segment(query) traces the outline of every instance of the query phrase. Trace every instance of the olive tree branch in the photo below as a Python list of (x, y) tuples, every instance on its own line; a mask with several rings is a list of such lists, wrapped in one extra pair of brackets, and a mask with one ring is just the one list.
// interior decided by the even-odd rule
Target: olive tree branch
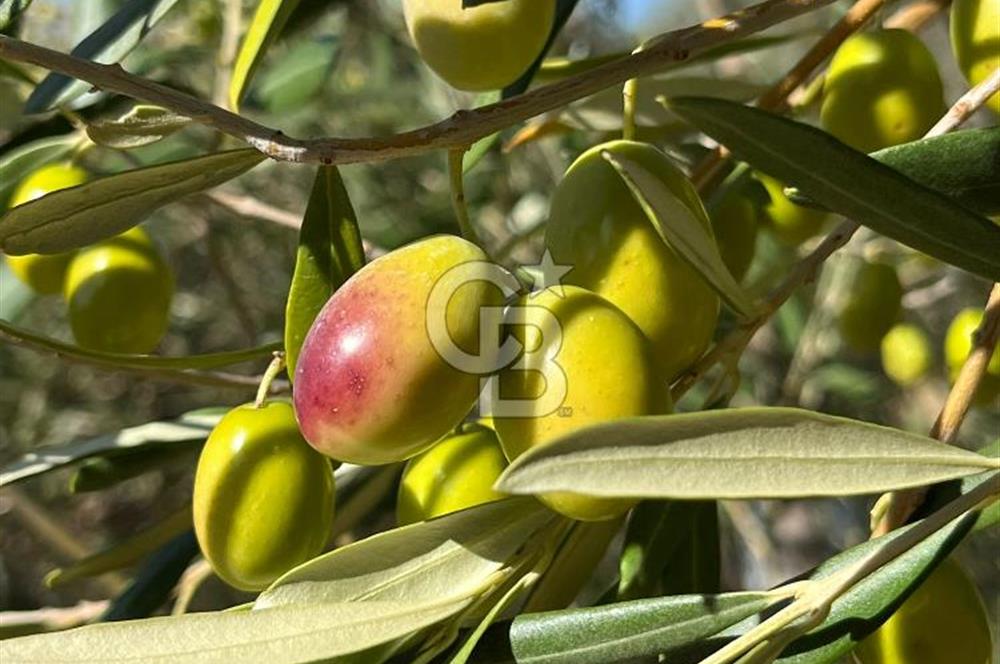
[[(986, 373), (990, 360), (1000, 338), (1000, 284), (994, 284), (981, 322), (974, 334), (974, 345), (949, 393), (929, 435), (946, 444), (953, 444), (981, 381)], [(927, 495), (928, 487), (917, 487), (907, 490), (888, 493), (881, 497), (873, 511), (872, 537), (880, 536), (904, 524), (922, 503)]]
[[(845, 245), (859, 229), (860, 225), (846, 218), (811, 252), (792, 268), (791, 272), (768, 296), (761, 305), (757, 315), (733, 330), (691, 367), (679, 376), (672, 387), (672, 397), (676, 403), (708, 370), (727, 357), (739, 355), (756, 333), (777, 311), (801, 285), (814, 280), (823, 263), (836, 251)], [(936, 125), (924, 135), (925, 139), (949, 132), (969, 118), (975, 110), (1000, 89), (1000, 71), (995, 73), (962, 95)]]
[[(129, 372), (162, 381), (214, 387), (248, 389), (255, 389), (260, 381), (260, 376), (247, 376), (211, 370), (200, 370), (179, 368), (171, 365), (176, 359), (139, 355), (122, 355), (98, 353), (35, 334), (0, 320), (0, 340), (17, 346), (52, 355), (68, 361), (89, 365), (107, 370)], [(225, 364), (235, 364), (267, 356), (279, 346), (270, 345), (226, 354), (217, 356), (230, 356)], [(277, 394), (289, 391), (288, 383), (272, 383), (272, 391)]]
[[(946, 505), (904, 533), (882, 546), (854, 565), (827, 578), (801, 583), (802, 589), (795, 600), (788, 606), (703, 660), (700, 664), (729, 664), (764, 641), (778, 637), (790, 627), (797, 633), (820, 624), (828, 614), (833, 603), (861, 581), (966, 513), (984, 507), (1000, 498), (1000, 474), (994, 474), (980, 485)], [(795, 624), (804, 619), (805, 625)]]
[(243, 141), (274, 159), (284, 161), (335, 164), (379, 161), (416, 155), (440, 149), (465, 148), (479, 139), (533, 117), (564, 106), (635, 77), (652, 74), (713, 47), (756, 32), (830, 4), (834, 0), (766, 0), (746, 9), (693, 26), (667, 33), (651, 41), (646, 49), (614, 60), (582, 73), (505, 100), (470, 110), (459, 111), (449, 118), (429, 126), (383, 138), (334, 138), (296, 139), (222, 108), (127, 72), (118, 64), (99, 64), (6, 36), (0, 36), (0, 59), (37, 65), (87, 82), (97, 88), (161, 106)]

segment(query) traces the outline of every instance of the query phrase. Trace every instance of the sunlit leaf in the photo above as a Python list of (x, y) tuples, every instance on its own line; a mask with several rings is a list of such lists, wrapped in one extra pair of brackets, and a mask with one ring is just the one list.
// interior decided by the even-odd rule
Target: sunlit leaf
[(114, 120), (99, 121), (87, 125), (86, 130), (91, 140), (100, 145), (116, 149), (130, 149), (154, 143), (190, 124), (190, 119), (158, 106), (136, 105), (125, 114)]
[(269, 47), (280, 33), (291, 14), (298, 5), (301, 0), (259, 0), (255, 14), (244, 37), (234, 65), (230, 84), (229, 97), (230, 109), (238, 112), (240, 103), (247, 91), (254, 74), (262, 61)]

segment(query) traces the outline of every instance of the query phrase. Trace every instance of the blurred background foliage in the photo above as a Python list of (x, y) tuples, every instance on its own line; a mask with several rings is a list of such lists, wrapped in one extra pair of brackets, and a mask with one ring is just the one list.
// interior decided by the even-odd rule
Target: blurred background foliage
[[(948, 321), (963, 306), (981, 307), (989, 290), (986, 283), (869, 234), (833, 258), (820, 281), (801, 290), (757, 336), (742, 361), (743, 381), (733, 405), (774, 404), (797, 405), (927, 433), (948, 391), (940, 350)], [(241, 111), (294, 136), (380, 136), (428, 124), (476, 102), (472, 96), (449, 89), (420, 64), (403, 27), (399, 3), (392, 1), (303, 0), (278, 43), (270, 50)], [(293, 268), (296, 232), (314, 176), (312, 167), (267, 162), (221, 190), (232, 199), (266, 204), (267, 214), (241, 214), (199, 195), (161, 210), (144, 224), (165, 252), (178, 280), (169, 333), (158, 351), (171, 356), (235, 349), (281, 340), (285, 296)], [(127, 574), (110, 575), (48, 591), (41, 579), (53, 568), (126, 537), (172, 513), (189, 499), (194, 457), (190, 457), (104, 490), (73, 495), (67, 485), (73, 471), (59, 471), (0, 492), (0, 611), (67, 605), (120, 592)], [(6, 464), (33, 449), (177, 416), (196, 407), (233, 405), (252, 399), (251, 391), (175, 385), (65, 362), (8, 345), (0, 345), (0, 464)], [(582, 129), (532, 142), (504, 154), (496, 145), (467, 178), (467, 195), (474, 220), (493, 252), (510, 265), (537, 260), (550, 192), (573, 157), (620, 128), (617, 91), (576, 105), (569, 123)], [(724, 504), (724, 588), (766, 588), (867, 537), (868, 498)], [(859, 355), (842, 348), (829, 316), (838, 298), (849, 297), (839, 265), (871, 252), (892, 257), (906, 290), (904, 318), (929, 333), (937, 353), (931, 376), (904, 392), (884, 376), (877, 355)], [(458, 232), (450, 205), (444, 153), (342, 168), (364, 235), (377, 253), (428, 234)], [(240, 36), (226, 26), (226, 12), (239, 11), (246, 26), (254, 2), (191, 0), (180, 3), (124, 62), (129, 70), (208, 99), (224, 100), (227, 44)], [(667, 4), (652, 0), (583, 0), (552, 51), (578, 59), (632, 49), (642, 39), (746, 3), (719, 0)], [(848, 5), (844, 2), (775, 29), (774, 35), (802, 34), (780, 46), (682, 70), (688, 86), (703, 93), (749, 99), (780, 75)], [(122, 4), (109, 0), (36, 0), (14, 32), (24, 39), (67, 51)], [(103, 148), (86, 151), (79, 159), (96, 175), (235, 146), (231, 140), (193, 126), (161, 142), (125, 153)], [(0, 157), (31, 141), (73, 131), (65, 115), (22, 116), (21, 107), (32, 86), (0, 68)], [(62, 301), (32, 296), (2, 265), (0, 273), (0, 318), (56, 338), (70, 340)], [(959, 553), (979, 582), (995, 620), (1000, 582), (995, 531), (967, 540)], [(765, 292), (795, 259), (796, 253), (761, 233), (755, 264), (746, 281), (756, 293)], [(950, 102), (966, 88), (946, 44), (947, 23), (941, 14), (921, 31), (937, 57)], [(680, 158), (700, 151), (676, 120), (653, 113), (641, 132)], [(998, 439), (1000, 416), (995, 409), (975, 408), (964, 426), (960, 443), (974, 449)], [(128, 108), (129, 101), (98, 94), (82, 97), (73, 110), (85, 119), (113, 116)], [(390, 495), (361, 524), (339, 537), (342, 542), (391, 525)], [(222, 607), (238, 601), (238, 595), (216, 582), (198, 596), (194, 608)], [(707, 395), (704, 386), (685, 399), (681, 408), (698, 408)], [(669, 79), (646, 86), (646, 92), (683, 85)], [(46, 72), (26, 71), (37, 82)]]

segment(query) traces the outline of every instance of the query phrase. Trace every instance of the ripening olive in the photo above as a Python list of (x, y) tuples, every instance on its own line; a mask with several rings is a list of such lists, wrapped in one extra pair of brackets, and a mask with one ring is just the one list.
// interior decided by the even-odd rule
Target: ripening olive
[(242, 405), (228, 412), (210, 434), (198, 461), (193, 496), (194, 526), (202, 552), (220, 578), (236, 588), (259, 591), (285, 572), (319, 554), (330, 536), (334, 504), (334, 479), (330, 462), (307, 444), (299, 432), (291, 404), (272, 400), (259, 408), (252, 404)]
[(838, 326), (842, 339), (849, 347), (858, 352), (872, 352), (877, 351), (883, 338), (896, 322), (901, 311), (901, 303), (903, 292), (896, 270), (893, 266), (885, 263), (862, 261), (858, 268), (847, 294), (847, 299), (839, 313)]
[(920, 39), (910, 32), (900, 29), (886, 29), (856, 34), (845, 41), (834, 54), (825, 80), (821, 119), (824, 128), (843, 142), (863, 152), (871, 152), (890, 146), (915, 140), (923, 136), (946, 111), (941, 79), (933, 56)]
[(700, 200), (691, 183), (666, 155), (651, 145), (628, 141), (613, 141), (589, 149), (572, 164), (554, 193), (545, 241), (556, 263), (573, 266), (562, 282), (580, 286), (605, 298), (628, 315), (649, 338), (654, 358), (663, 379), (670, 381), (700, 357), (712, 339), (719, 312), (719, 298), (699, 273), (665, 243), (616, 171), (601, 155), (604, 150), (619, 155), (637, 163), (658, 177), (710, 232), (711, 224)]
[(305, 438), (321, 453), (344, 462), (373, 465), (402, 461), (423, 451), (459, 424), (472, 407), (478, 395), (479, 377), (474, 371), (460, 369), (447, 343), (441, 351), (440, 338), (445, 328), (456, 348), (474, 355), (478, 344), (480, 315), (485, 305), (499, 308), (503, 298), (498, 288), (485, 281), (498, 267), (487, 262), (487, 256), (472, 243), (451, 235), (424, 239), (376, 259), (351, 277), (327, 302), (307, 334), (296, 365), (294, 399), (296, 412)]
[[(31, 254), (20, 256), (7, 256), (7, 261), (13, 272), (19, 279), (40, 294), (55, 294), (61, 292), (69, 263), (73, 256), (72, 252), (54, 254)], [(57, 190), (78, 186), (86, 181), (88, 173), (68, 163), (60, 163), (51, 165), (38, 169), (22, 180), (14, 192), (10, 201), (11, 208), (24, 204)]]
[(407, 525), (503, 498), (503, 494), (494, 491), (492, 486), (508, 464), (494, 430), (477, 424), (469, 424), (459, 432), (445, 438), (407, 463), (400, 483), (397, 504), (397, 521), (399, 525)]
[(719, 250), (726, 267), (737, 281), (742, 280), (750, 266), (754, 257), (758, 226), (758, 209), (753, 200), (747, 195), (742, 187), (732, 187), (723, 194), (717, 206), (712, 210), (710, 216)]
[[(1000, 66), (1000, 0), (953, 0), (950, 17), (950, 30), (952, 50), (961, 70), (972, 85), (978, 85)], [(995, 112), (1000, 114), (1000, 93), (994, 93), (986, 103)]]
[(498, 90), (513, 82), (528, 69), (544, 48), (554, 21), (555, 0), (509, 0), (463, 8), (461, 0), (404, 0), (403, 5), (408, 30), (421, 57), (435, 73), (455, 88), (470, 91)]
[[(945, 359), (951, 381), (955, 380), (973, 348), (973, 335), (982, 321), (983, 310), (975, 308), (966, 308), (957, 314), (950, 324), (945, 337)], [(1000, 349), (994, 349), (986, 372), (981, 381), (975, 397), (977, 403), (988, 404), (1000, 395)]]
[(115, 237), (100, 242), (79, 251), (69, 264), (64, 287), (64, 295), (68, 305), (69, 319), (74, 337), (79, 345), (99, 351), (125, 353), (148, 353), (156, 347), (166, 332), (174, 286), (172, 273), (144, 231), (137, 226)]
[[(528, 411), (512, 415), (501, 408), (503, 401), (495, 405), (494, 422), (507, 458), (513, 460), (528, 450), (585, 427), (625, 417), (670, 413), (672, 406), (666, 384), (654, 366), (649, 341), (637, 326), (617, 307), (598, 295), (575, 286), (553, 288), (521, 298), (511, 311), (523, 312), (524, 320), (515, 321), (511, 332), (520, 342), (525, 352), (520, 362), (500, 371), (500, 399), (524, 403)], [(588, 497), (570, 493), (557, 492), (540, 496), (541, 500), (555, 510), (571, 518), (582, 520), (603, 520), (622, 515), (635, 501)]]
[(992, 656), (991, 634), (985, 607), (976, 587), (958, 563), (949, 558), (944, 560), (880, 628), (862, 641), (854, 653), (860, 664), (990, 664)]
[(828, 212), (794, 204), (784, 193), (784, 186), (780, 181), (758, 172), (755, 177), (763, 184), (770, 198), (769, 202), (763, 209), (770, 231), (782, 243), (789, 246), (795, 246), (820, 233), (830, 216)]
[(932, 362), (932, 354), (929, 340), (923, 330), (912, 324), (902, 323), (894, 326), (881, 341), (881, 359), (884, 372), (889, 378), (902, 387), (910, 386), (925, 376)]

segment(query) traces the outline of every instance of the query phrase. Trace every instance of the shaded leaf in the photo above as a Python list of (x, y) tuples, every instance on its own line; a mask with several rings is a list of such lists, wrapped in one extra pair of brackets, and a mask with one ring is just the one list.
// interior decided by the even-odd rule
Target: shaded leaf
[(959, 205), (944, 195), (929, 189), (813, 127), (757, 109), (717, 99), (687, 97), (665, 100), (668, 109), (680, 115), (758, 169), (797, 188), (821, 205), (906, 245), (993, 281), (1000, 280), (1000, 227)]
[(114, 149), (130, 149), (154, 143), (190, 124), (190, 119), (158, 106), (146, 105), (137, 105), (116, 120), (94, 122), (86, 127), (87, 134), (94, 143)]
[[(984, 215), (1000, 215), (1000, 126), (960, 131), (898, 145), (874, 152), (870, 156), (929, 188), (951, 197), (969, 209)], [(815, 202), (804, 196), (794, 186), (785, 193), (798, 204), (816, 206)]]
[(720, 574), (721, 558), (719, 541), (717, 505), (714, 501), (645, 501), (632, 510), (620, 561), (619, 599), (635, 599), (647, 597), (696, 593), (718, 593), (720, 589)]
[(6, 30), (19, 16), (31, 4), (32, 0), (0, 0), (0, 30)]
[(560, 490), (602, 497), (702, 499), (713, 498), (779, 498), (858, 495), (924, 485), (1000, 468), (1000, 461), (949, 446), (923, 436), (873, 424), (792, 408), (740, 408), (714, 411), (624, 419), (577, 431), (520, 455), (502, 474), (495, 488), (510, 494), (536, 494)]
[[(129, 0), (103, 24), (73, 48), (71, 54), (80, 58), (106, 64), (117, 63), (130, 53), (175, 4), (178, 0)], [(35, 89), (25, 104), (25, 113), (40, 113), (72, 100), (89, 89), (90, 84), (53, 71)]]
[[(502, 91), (502, 98), (506, 99), (521, 94), (527, 90), (544, 60), (550, 48), (572, 14), (579, 0), (555, 0), (556, 4), (553, 24), (546, 42), (538, 56), (535, 60), (521, 76)], [(462, 0), (467, 2), (472, 0)]]
[(318, 171), (301, 228), (295, 268), (286, 305), (285, 334), (285, 348), (289, 376), (293, 376), (299, 350), (315, 318), (330, 297), (350, 276), (364, 265), (365, 254), (356, 217), (337, 167), (321, 166)]
[(655, 655), (714, 634), (763, 610), (772, 602), (767, 593), (746, 592), (717, 595), (690, 595), (631, 601), (597, 607), (517, 616), (511, 625), (510, 642), (515, 661), (519, 664), (608, 664), (625, 661), (645, 655)]
[(188, 531), (175, 537), (152, 555), (139, 570), (135, 577), (123, 593), (114, 599), (100, 620), (104, 622), (124, 621), (147, 617), (152, 614), (166, 602), (184, 572), (195, 557), (201, 552), (193, 530)]
[(97, 455), (130, 450), (144, 446), (182, 444), (204, 441), (227, 409), (206, 409), (190, 412), (173, 421), (153, 422), (92, 438), (84, 439), (61, 445), (52, 445), (39, 448), (4, 466), (0, 472), (0, 486), (23, 480), (49, 471), (67, 466)]
[(337, 52), (337, 43), (334, 38), (327, 36), (314, 41), (307, 41), (295, 46), (261, 78), (258, 88), (258, 95), (264, 102), (270, 112), (278, 114), (293, 111), (299, 109), (319, 93), (327, 80)]
[(7, 203), (16, 187), (32, 172), (52, 162), (64, 158), (84, 141), (78, 134), (67, 134), (65, 135), (45, 138), (27, 143), (9, 152), (0, 159), (0, 206), (6, 208)]
[(194, 442), (189, 445), (180, 444), (147, 448), (139, 448), (133, 451), (93, 457), (86, 460), (73, 473), (68, 486), (70, 493), (75, 494), (104, 490), (129, 479), (148, 473), (161, 470), (172, 470), (183, 465), (193, 467), (196, 456), (201, 447), (200, 442)]
[(238, 113), (241, 100), (245, 95), (253, 76), (264, 57), (267, 50), (280, 33), (291, 14), (298, 5), (301, 0), (259, 0), (254, 16), (241, 44), (233, 69), (229, 92), (229, 103), (232, 110)]
[(191, 194), (203, 191), (228, 181), (251, 169), (266, 158), (253, 148), (225, 152), (128, 171), (90, 181), (82, 185), (57, 191), (15, 208), (0, 220), (0, 248), (12, 255), (57, 253), (79, 248), (114, 236), (136, 225), (156, 209)]
[(734, 311), (747, 319), (754, 315), (754, 307), (748, 296), (726, 267), (710, 230), (700, 221), (686, 204), (674, 195), (662, 180), (644, 168), (640, 164), (621, 155), (605, 151), (601, 154), (617, 171), (663, 240), (697, 271)]

